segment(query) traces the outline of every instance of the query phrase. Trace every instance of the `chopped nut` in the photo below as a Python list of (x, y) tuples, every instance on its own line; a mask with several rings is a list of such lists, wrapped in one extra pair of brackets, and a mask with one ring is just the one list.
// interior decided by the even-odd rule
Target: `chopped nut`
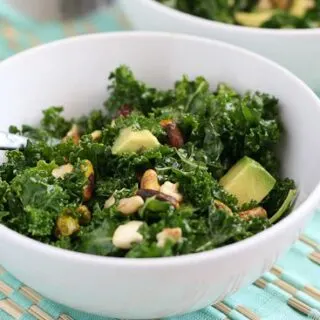
[(172, 147), (178, 148), (182, 147), (184, 143), (184, 139), (182, 133), (177, 125), (172, 119), (161, 120), (160, 124), (166, 131), (168, 136), (169, 142)]
[(84, 201), (87, 201), (91, 199), (93, 193), (94, 187), (94, 171), (92, 163), (88, 160), (84, 160), (81, 165), (81, 171), (84, 172), (85, 177), (88, 179), (88, 183), (83, 187), (83, 197)]
[(57, 220), (56, 227), (56, 234), (59, 236), (70, 236), (75, 233), (79, 231), (80, 227), (78, 222), (77, 219), (74, 218), (70, 216), (62, 215), (64, 216), (60, 216)]
[(160, 190), (160, 186), (158, 181), (158, 177), (156, 171), (150, 169), (146, 171), (145, 172), (141, 179), (141, 189), (146, 189), (158, 191)]
[(96, 141), (100, 139), (102, 135), (102, 131), (100, 130), (96, 130), (92, 132), (91, 135), (93, 141)]
[(261, 207), (257, 207), (250, 210), (243, 211), (239, 213), (240, 218), (245, 219), (243, 220), (248, 220), (255, 217), (267, 218), (267, 213), (265, 209)]
[(138, 211), (139, 208), (143, 206), (144, 202), (143, 198), (140, 196), (137, 195), (129, 198), (124, 198), (119, 201), (119, 206), (118, 204), (117, 210), (121, 212), (122, 214), (126, 215), (130, 215)]
[(75, 124), (73, 124), (71, 128), (67, 133), (65, 137), (64, 136), (63, 141), (67, 141), (68, 139), (72, 139), (72, 140), (74, 144), (78, 144), (80, 140), (80, 134), (78, 126)]
[(181, 193), (179, 193), (178, 187), (179, 189), (179, 184), (177, 183), (174, 184), (168, 181), (166, 181), (162, 186), (161, 184), (160, 191), (162, 193), (168, 195), (176, 199), (179, 203), (183, 201), (183, 197)]
[(146, 199), (155, 196), (157, 200), (165, 201), (170, 203), (176, 208), (180, 207), (179, 206), (179, 202), (176, 199), (171, 196), (165, 194), (158, 191), (145, 189), (139, 189), (136, 194), (140, 196), (144, 199)]
[(133, 109), (130, 105), (126, 104), (125, 104), (121, 106), (119, 110), (118, 110), (116, 115), (119, 116), (127, 117), (133, 110)]
[(160, 121), (160, 125), (164, 128), (165, 128), (169, 125), (173, 123), (173, 120), (171, 119), (164, 119)]
[(91, 220), (91, 213), (89, 209), (86, 205), (81, 205), (77, 208), (76, 212), (80, 214), (80, 217), (79, 221), (80, 225), (84, 225), (88, 224)]
[(112, 242), (115, 247), (122, 249), (130, 249), (133, 243), (139, 243), (143, 240), (143, 236), (139, 233), (138, 232), (139, 229), (143, 223), (142, 221), (131, 221), (123, 225), (118, 226), (113, 235)]
[(233, 215), (233, 213), (231, 209), (226, 205), (222, 202), (218, 200), (214, 200), (214, 203), (217, 208), (223, 210), (229, 215)]
[(260, 10), (264, 10), (271, 9), (273, 7), (272, 0), (259, 0), (258, 5), (257, 3), (257, 8)]
[(167, 241), (169, 240), (175, 243), (179, 242), (182, 238), (182, 232), (181, 228), (166, 228), (161, 231), (161, 232), (157, 234), (157, 246), (160, 247), (164, 247)]
[(70, 164), (64, 164), (66, 165), (61, 165), (61, 166), (52, 170), (52, 176), (56, 177), (54, 178), (59, 178), (63, 179), (66, 174), (73, 172), (74, 167)]
[(272, 0), (273, 5), (278, 8), (282, 9), (286, 9), (290, 6), (291, 2), (291, 0)]
[(115, 204), (116, 200), (114, 196), (112, 195), (105, 201), (104, 208), (107, 209), (111, 207)]

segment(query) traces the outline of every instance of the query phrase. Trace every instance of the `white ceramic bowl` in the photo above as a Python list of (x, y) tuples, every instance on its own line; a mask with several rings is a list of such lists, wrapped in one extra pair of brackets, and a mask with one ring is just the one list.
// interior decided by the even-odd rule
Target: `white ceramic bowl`
[(109, 258), (87, 255), (54, 248), (24, 237), (0, 225), (0, 263), (21, 280), (49, 298), (72, 307), (94, 313), (120, 318), (150, 319), (189, 312), (207, 306), (255, 280), (264, 272), (269, 269), (278, 257), (292, 244), (311, 216), (320, 196), (319, 182), (320, 178), (320, 153), (317, 147), (320, 134), (320, 102), (310, 89), (292, 74), (276, 64), (242, 49), (211, 40), (188, 36), (147, 32), (143, 33), (126, 33), (104, 34), (78, 37), (52, 43), (17, 55), (0, 64), (0, 95), (2, 110), (0, 121), (0, 130), (5, 130), (9, 124), (38, 123), (42, 109), (52, 105), (65, 105), (67, 116), (78, 116), (102, 104), (106, 97), (107, 75), (117, 66), (124, 63), (131, 66), (137, 77), (155, 86), (163, 88), (172, 86), (174, 81), (184, 73), (192, 76), (203, 75), (211, 82), (213, 89), (219, 81), (229, 83), (242, 92), (251, 89), (272, 93), (280, 99), (282, 116), (288, 133), (286, 142), (282, 149), (283, 155), (284, 174), (297, 180), (300, 192), (297, 207), (291, 215), (271, 228), (247, 240), (208, 252), (177, 257), (139, 260), (135, 259)]
[(276, 61), (289, 69), (310, 85), (315, 90), (320, 91), (320, 64), (318, 60), (320, 53), (320, 29), (291, 29), (275, 30), (237, 26), (216, 22), (190, 15), (168, 7), (153, 0), (118, 0), (129, 20), (135, 29), (141, 30), (164, 31), (186, 33), (215, 39), (231, 43), (248, 49), (256, 52)]

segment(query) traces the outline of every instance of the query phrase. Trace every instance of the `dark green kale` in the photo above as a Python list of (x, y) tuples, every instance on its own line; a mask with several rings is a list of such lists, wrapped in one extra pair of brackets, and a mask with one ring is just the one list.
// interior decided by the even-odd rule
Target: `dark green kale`
[[(267, 218), (252, 217), (248, 219), (241, 218), (240, 212), (263, 206), (271, 220), (276, 213), (281, 217), (289, 212), (291, 205), (284, 208), (283, 204), (291, 191), (296, 189), (293, 180), (279, 178), (279, 162), (274, 150), (284, 133), (279, 115), (277, 99), (265, 93), (249, 92), (242, 94), (225, 84), (219, 84), (214, 92), (205, 78), (199, 76), (193, 80), (184, 75), (170, 90), (157, 90), (136, 79), (132, 71), (126, 66), (120, 66), (110, 76), (109, 96), (103, 110), (93, 110), (89, 115), (69, 120), (63, 117), (61, 107), (52, 107), (44, 111), (43, 119), (38, 127), (24, 126), (20, 129), (12, 126), (9, 131), (30, 137), (26, 148), (7, 152), (7, 161), (0, 166), (0, 223), (25, 235), (60, 248), (98, 255), (137, 258), (173, 256), (209, 250), (247, 238), (263, 230), (271, 225)], [(277, 180), (276, 186), (261, 203), (253, 202), (239, 205), (237, 197), (227, 192), (218, 181), (243, 156), (249, 156), (265, 167)], [(147, 169), (155, 169), (160, 186), (170, 181), (184, 200), (176, 201), (155, 189), (134, 214), (122, 214), (118, 207), (121, 200), (134, 196), (141, 187), (141, 179)], [(121, 130), (130, 127), (133, 131), (149, 130), (160, 143), (158, 148), (118, 154), (112, 153), (112, 147)], [(132, 244), (129, 249), (116, 248), (112, 240), (115, 231), (119, 226), (134, 220), (144, 221), (138, 232), (144, 237), (141, 242)], [(218, 14), (220, 20), (227, 21), (232, 13), (223, 0), (209, 4), (197, 0), (198, 7), (193, 1), (176, 1), (179, 8), (185, 11), (198, 10), (199, 14)], [(180, 130), (182, 144), (177, 148), (172, 146), (167, 130), (163, 124), (167, 120)], [(159, 244), (159, 233), (168, 228), (178, 230), (183, 235), (177, 240), (169, 237), (163, 244)], [(78, 127), (79, 139), (64, 139), (74, 124)], [(250, 10), (252, 1), (236, 2), (238, 10)], [(65, 165), (71, 170), (61, 176), (53, 176), (53, 170), (60, 169)], [(59, 227), (59, 221), (72, 221), (72, 226), (64, 225), (65, 230)], [(88, 162), (93, 166), (93, 172), (88, 171)], [(98, 130), (98, 134), (95, 138), (92, 133)], [(52, 143), (53, 139), (58, 139), (58, 143)], [(220, 200), (220, 206), (215, 205)]]
[[(263, 201), (263, 206), (267, 211), (270, 218), (277, 212), (284, 202), (287, 197), (290, 190), (296, 190), (295, 182), (291, 179), (285, 178), (287, 179), (278, 179), (277, 183), (273, 189), (269, 194)], [(287, 210), (282, 214), (284, 215), (290, 211), (291, 207), (292, 206), (288, 206)]]

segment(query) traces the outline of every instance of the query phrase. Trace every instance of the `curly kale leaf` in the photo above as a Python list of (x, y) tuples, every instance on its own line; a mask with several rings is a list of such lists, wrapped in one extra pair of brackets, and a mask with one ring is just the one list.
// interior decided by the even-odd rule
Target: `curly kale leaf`
[(115, 71), (110, 74), (109, 79), (113, 82), (109, 86), (110, 95), (108, 99), (105, 103), (105, 105), (109, 117), (114, 117), (120, 108), (125, 105), (129, 105), (132, 109), (141, 111), (145, 114), (147, 114), (155, 108), (167, 105), (172, 101), (172, 93), (170, 90), (166, 91), (157, 90), (154, 88), (147, 87), (146, 84), (136, 79), (133, 73), (128, 67), (123, 65), (117, 68)]
[(209, 229), (210, 235), (210, 240), (204, 244), (196, 250), (198, 252), (214, 248), (237, 241), (244, 239), (264, 230), (270, 226), (268, 219), (258, 218), (251, 219), (247, 221), (242, 219), (236, 214), (230, 215), (224, 211), (218, 209), (214, 206), (211, 206), (209, 211), (208, 222)]
[(43, 111), (44, 116), (42, 120), (40, 125), (41, 129), (45, 130), (50, 136), (56, 138), (60, 138), (64, 137), (67, 132), (70, 128), (71, 126), (71, 122), (67, 121), (64, 117), (60, 116), (64, 109), (63, 107), (52, 107)]
[(27, 216), (27, 228), (28, 234), (29, 234), (35, 237), (40, 237), (53, 235), (52, 234), (54, 228), (56, 216), (52, 211), (44, 210), (40, 208), (36, 208), (28, 205), (24, 208)]
[(10, 126), (9, 131), (10, 133), (23, 135), (33, 140), (40, 141), (47, 141), (52, 138), (56, 138), (58, 139), (63, 137), (71, 127), (71, 122), (67, 121), (61, 114), (64, 110), (63, 107), (51, 107), (43, 111), (43, 117), (40, 123), (40, 126), (36, 128), (28, 125), (23, 125), (20, 131), (16, 126)]
[(14, 178), (11, 185), (11, 189), (20, 200), (24, 207), (29, 206), (54, 212), (58, 212), (62, 208), (64, 203), (68, 200), (68, 198), (64, 191), (59, 185), (55, 184), (51, 175), (52, 170), (56, 167), (55, 163), (48, 164), (40, 160), (37, 167), (28, 169)]
[(53, 228), (57, 215), (66, 205), (69, 199), (68, 195), (64, 191), (59, 185), (54, 183), (51, 172), (56, 166), (53, 162), (48, 164), (43, 161), (39, 161), (37, 167), (31, 168), (25, 170), (14, 178), (10, 186), (10, 191), (8, 195), (8, 206), (12, 215), (7, 224), (17, 230), (36, 237), (48, 236), (52, 234)]

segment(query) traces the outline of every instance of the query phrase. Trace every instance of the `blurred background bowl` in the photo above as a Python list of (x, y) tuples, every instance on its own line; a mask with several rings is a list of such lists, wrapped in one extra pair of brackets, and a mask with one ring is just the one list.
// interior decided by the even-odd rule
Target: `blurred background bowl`
[(311, 88), (320, 93), (320, 65), (318, 58), (320, 55), (320, 28), (314, 29), (271, 29), (253, 28), (231, 25), (212, 21), (190, 15), (168, 7), (153, 0), (118, 0), (127, 17), (131, 23), (133, 28), (139, 30), (178, 32), (201, 36), (228, 42), (254, 51), (276, 61), (289, 69), (306, 82)]

